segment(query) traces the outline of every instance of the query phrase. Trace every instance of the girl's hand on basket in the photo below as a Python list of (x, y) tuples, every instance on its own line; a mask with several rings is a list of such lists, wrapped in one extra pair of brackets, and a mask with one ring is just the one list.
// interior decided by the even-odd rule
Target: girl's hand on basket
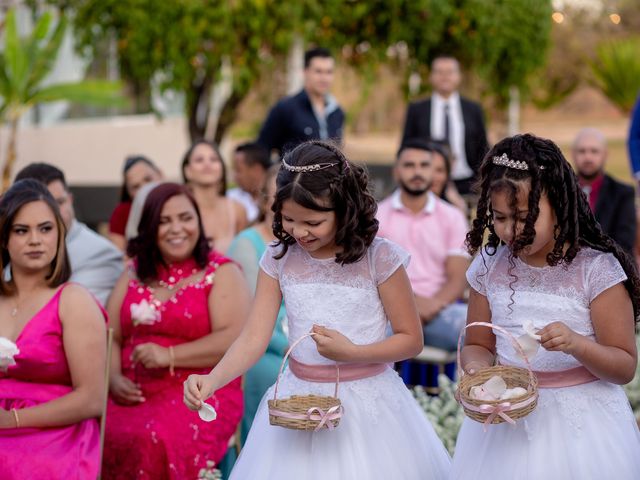
[(536, 333), (541, 334), (541, 344), (547, 351), (560, 351), (567, 354), (573, 355), (580, 347), (581, 342), (584, 338), (583, 336), (570, 329), (567, 325), (562, 322), (554, 322), (547, 325)]
[(473, 360), (466, 363), (463, 368), (466, 373), (470, 375), (473, 375), (482, 369), (487, 368), (490, 366), (487, 362)]
[(313, 325), (312, 332), (316, 334), (311, 337), (316, 343), (318, 352), (326, 358), (336, 361), (351, 361), (353, 358), (353, 350), (355, 346), (348, 338), (336, 330), (326, 328), (318, 325)]
[(188, 409), (196, 411), (201, 407), (203, 402), (211, 396), (215, 390), (215, 386), (210, 376), (208, 375), (201, 375), (191, 374), (184, 383), (184, 396), (183, 400)]

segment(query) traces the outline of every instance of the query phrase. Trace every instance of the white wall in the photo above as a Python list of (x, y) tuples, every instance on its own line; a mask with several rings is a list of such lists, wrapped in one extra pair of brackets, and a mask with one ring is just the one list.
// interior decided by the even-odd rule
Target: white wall
[[(121, 181), (121, 169), (125, 157), (132, 154), (144, 154), (157, 163), (169, 180), (177, 180), (180, 176), (180, 161), (189, 144), (185, 120), (181, 117), (173, 117), (158, 121), (154, 115), (138, 115), (95, 119), (69, 120), (45, 127), (29, 126), (21, 128), (18, 134), (18, 158), (13, 174), (29, 163), (34, 162), (46, 162), (56, 165), (64, 171), (69, 183), (73, 185), (119, 185)], [(0, 148), (4, 157), (8, 135), (4, 128), (0, 133)]]

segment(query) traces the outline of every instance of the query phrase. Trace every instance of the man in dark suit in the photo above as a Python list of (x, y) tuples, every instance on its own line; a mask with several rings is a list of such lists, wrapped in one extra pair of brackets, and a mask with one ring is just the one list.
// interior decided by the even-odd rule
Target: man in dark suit
[(631, 254), (633, 250), (636, 232), (635, 193), (633, 187), (619, 182), (603, 172), (607, 157), (607, 151), (606, 140), (602, 132), (593, 128), (585, 128), (579, 132), (574, 141), (572, 149), (573, 160), (582, 189), (587, 195), (592, 210), (597, 220), (605, 232), (610, 236), (624, 249)]
[(470, 193), (471, 187), (483, 158), (488, 149), (488, 145), (483, 111), (479, 104), (460, 96), (457, 90), (461, 81), (461, 74), (458, 61), (452, 56), (439, 56), (434, 59), (431, 65), (430, 82), (434, 91), (430, 98), (409, 104), (402, 140), (402, 144), (409, 139), (430, 139), (446, 141), (450, 145), (453, 155), (452, 171), (451, 176), (461, 194)]
[(280, 155), (302, 142), (313, 139), (332, 140), (342, 143), (342, 132), (345, 115), (330, 91), (333, 82), (335, 62), (330, 52), (323, 48), (315, 48), (305, 52), (304, 63), (304, 89), (297, 94), (281, 100), (271, 109), (261, 129), (257, 142), (265, 147), (270, 153), (275, 149)]

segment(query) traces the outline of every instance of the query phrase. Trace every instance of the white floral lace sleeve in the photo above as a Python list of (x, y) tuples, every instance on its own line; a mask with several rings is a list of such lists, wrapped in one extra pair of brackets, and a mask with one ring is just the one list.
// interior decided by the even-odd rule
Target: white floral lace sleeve
[(473, 260), (466, 273), (467, 280), (470, 286), (479, 293), (485, 296), (487, 295), (486, 284), (486, 280), (490, 270), (496, 259), (500, 254), (500, 249), (493, 255), (488, 255), (483, 247)]
[(597, 296), (609, 288), (617, 284), (625, 281), (627, 277), (621, 265), (612, 253), (599, 253), (594, 257), (587, 267), (587, 293), (590, 302), (594, 300)]
[(385, 281), (402, 266), (407, 267), (410, 261), (410, 257), (409, 253), (399, 246), (387, 240), (377, 237), (369, 248), (370, 262), (373, 277), (377, 286)]
[(259, 263), (260, 267), (266, 274), (275, 279), (278, 280), (280, 276), (280, 268), (283, 261), (284, 263), (284, 257), (281, 259), (275, 259), (274, 256), (280, 253), (282, 246), (274, 246), (273, 244), (269, 244), (261, 258)]

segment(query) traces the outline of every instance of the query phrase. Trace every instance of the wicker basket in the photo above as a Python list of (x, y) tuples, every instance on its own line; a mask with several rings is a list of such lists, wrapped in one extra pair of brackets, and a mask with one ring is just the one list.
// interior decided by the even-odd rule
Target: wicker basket
[[(460, 356), (462, 332), (458, 342), (457, 358), (459, 375), (458, 392), (459, 401), (468, 417), (474, 420), (485, 424), (485, 429), (488, 424), (497, 424), (505, 422), (515, 424), (515, 420), (524, 417), (534, 410), (537, 404), (538, 396), (538, 381), (530, 366), (528, 359), (517, 340), (504, 328), (485, 322), (474, 322), (467, 325), (465, 329), (472, 326), (484, 326), (498, 331), (506, 335), (511, 341), (524, 360), (527, 368), (502, 365), (497, 365), (482, 369), (473, 375), (464, 374), (462, 370)], [(527, 393), (519, 397), (511, 399), (490, 401), (471, 398), (470, 393), (471, 387), (483, 384), (494, 375), (502, 377), (509, 388), (520, 387), (527, 389)]]
[(338, 397), (339, 377), (339, 367), (336, 362), (336, 378), (334, 396), (302, 395), (293, 395), (289, 398), (279, 399), (277, 397), (279, 383), (287, 358), (300, 341), (315, 334), (307, 333), (291, 345), (283, 359), (274, 390), (274, 396), (272, 400), (268, 400), (269, 420), (271, 425), (292, 429), (317, 431), (325, 428), (331, 430), (338, 426), (344, 410)]

